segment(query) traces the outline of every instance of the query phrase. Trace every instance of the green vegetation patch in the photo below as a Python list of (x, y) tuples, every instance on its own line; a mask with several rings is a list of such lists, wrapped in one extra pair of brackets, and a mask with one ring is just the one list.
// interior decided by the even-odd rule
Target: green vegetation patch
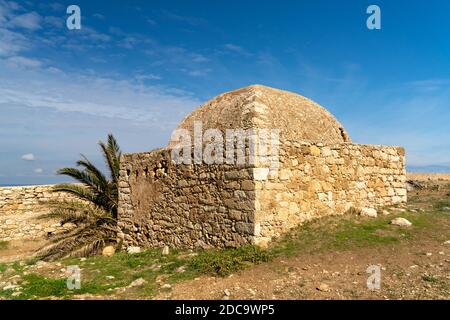
[(8, 248), (9, 246), (9, 242), (7, 241), (0, 241), (0, 250), (4, 250)]
[(208, 250), (198, 253), (200, 254), (191, 260), (190, 267), (200, 273), (217, 274), (221, 276), (225, 276), (245, 268), (251, 265), (257, 264), (263, 262), (271, 261), (272, 256), (271, 252), (255, 246), (248, 245), (235, 249), (213, 250)]
[[(376, 218), (369, 218), (347, 214), (340, 216), (332, 216), (310, 221), (293, 229), (285, 236), (276, 241), (271, 250), (273, 254), (283, 256), (292, 256), (302, 252), (314, 253), (329, 250), (351, 250), (358, 247), (363, 247), (381, 245), (388, 245), (397, 243), (401, 240), (413, 237), (417, 230), (429, 226), (433, 219), (432, 214), (422, 213), (403, 212), (396, 214), (391, 214), (387, 216), (380, 216)], [(402, 228), (390, 225), (391, 220), (400, 216), (406, 218), (414, 224), (409, 228)]]

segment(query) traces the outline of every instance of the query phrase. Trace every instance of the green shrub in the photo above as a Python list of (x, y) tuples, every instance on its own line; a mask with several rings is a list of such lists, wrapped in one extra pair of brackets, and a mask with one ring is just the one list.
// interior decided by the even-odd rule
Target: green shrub
[(255, 246), (248, 245), (236, 249), (214, 250), (209, 250), (201, 252), (191, 260), (190, 267), (202, 273), (217, 274), (221, 276), (225, 276), (251, 265), (271, 260), (272, 256), (268, 251)]
[(0, 241), (0, 250), (3, 250), (8, 248), (9, 244), (9, 242), (7, 241)]

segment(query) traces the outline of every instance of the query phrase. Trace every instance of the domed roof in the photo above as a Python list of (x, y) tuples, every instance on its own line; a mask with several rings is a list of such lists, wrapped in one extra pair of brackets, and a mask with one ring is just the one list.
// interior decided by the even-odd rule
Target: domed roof
[(179, 125), (177, 129), (186, 129), (192, 132), (194, 127), (194, 121), (201, 121), (203, 131), (209, 129), (220, 129), (223, 133), (227, 129), (247, 129), (251, 128), (280, 129), (280, 140), (329, 144), (351, 142), (350, 138), (346, 131), (333, 115), (316, 103), (300, 95), (290, 92), (259, 85), (252, 85), (239, 89), (224, 93), (210, 100), (189, 114)]

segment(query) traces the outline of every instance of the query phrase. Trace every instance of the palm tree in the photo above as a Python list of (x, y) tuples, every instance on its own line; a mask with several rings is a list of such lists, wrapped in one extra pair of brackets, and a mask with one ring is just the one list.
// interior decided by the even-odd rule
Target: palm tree
[(118, 188), (118, 182), (119, 176), (121, 151), (117, 142), (113, 135), (109, 133), (107, 144), (99, 142), (104, 158), (110, 172), (110, 180), (83, 155), (81, 160), (77, 161), (77, 166), (82, 167), (84, 170), (68, 167), (57, 170), (57, 174), (66, 175), (80, 182), (83, 185), (69, 184), (60, 184), (54, 187), (55, 192), (61, 191), (69, 193), (80, 199), (93, 204), (99, 208), (111, 213), (113, 218), (117, 220)]
[(66, 175), (76, 180), (81, 184), (73, 184), (65, 183), (57, 185), (53, 188), (53, 192), (66, 192), (73, 196), (74, 200), (56, 201), (49, 203), (54, 210), (41, 217), (46, 218), (52, 217), (61, 219), (62, 224), (70, 222), (77, 226), (73, 229), (55, 236), (51, 244), (40, 249), (36, 255), (45, 260), (51, 260), (66, 256), (83, 256), (97, 253), (108, 243), (116, 241), (117, 227), (118, 184), (121, 152), (118, 144), (113, 135), (109, 133), (107, 143), (99, 142), (102, 153), (110, 173), (108, 178), (83, 155), (81, 160), (77, 161), (77, 166), (82, 169), (68, 167), (58, 170), (58, 174)]

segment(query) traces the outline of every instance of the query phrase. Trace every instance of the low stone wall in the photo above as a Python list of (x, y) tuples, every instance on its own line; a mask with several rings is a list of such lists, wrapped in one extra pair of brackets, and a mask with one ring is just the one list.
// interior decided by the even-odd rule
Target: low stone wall
[(71, 198), (65, 193), (58, 193), (50, 192), (52, 185), (40, 185), (36, 186), (8, 187), (0, 187), (0, 240), (6, 241), (15, 240), (27, 240), (44, 239), (48, 235), (71, 227), (70, 225), (62, 226), (57, 220), (51, 219), (37, 219), (43, 214), (49, 212), (49, 208), (46, 204), (49, 200), (66, 199)]
[(176, 165), (172, 163), (170, 149), (161, 149), (146, 153), (122, 155), (119, 188), (119, 224), (123, 232), (120, 236), (127, 245), (158, 246), (169, 245), (179, 247), (233, 247), (252, 242), (254, 230), (253, 218), (255, 199), (254, 185), (251, 174), (252, 168), (237, 168), (231, 165)]
[(407, 174), (407, 178), (408, 180), (427, 181), (450, 181), (450, 173), (416, 173), (408, 172)]
[(407, 200), (404, 148), (398, 147), (391, 147), (375, 145), (341, 144), (324, 146), (320, 144), (313, 144), (293, 142), (284, 144), (280, 150), (280, 168), (271, 175), (265, 167), (259, 170), (266, 170), (266, 175), (261, 175), (261, 181), (255, 181), (256, 197), (255, 227), (258, 231), (255, 236), (254, 242), (262, 245), (291, 228), (310, 219), (327, 215), (342, 214), (352, 207), (357, 209), (366, 208), (375, 208), (403, 202)]
[(122, 230), (120, 236), (127, 245), (157, 246), (170, 245), (176, 247), (236, 247), (246, 243), (264, 244), (304, 221), (327, 215), (342, 214), (351, 208), (375, 208), (407, 201), (404, 148), (399, 147), (347, 144), (327, 145), (292, 142), (283, 144), (280, 150), (279, 169), (270, 173), (269, 168), (248, 166), (194, 164), (188, 165), (172, 163), (170, 148), (161, 149), (146, 153), (124, 155), (121, 160), (121, 167), (119, 187), (119, 224)]

